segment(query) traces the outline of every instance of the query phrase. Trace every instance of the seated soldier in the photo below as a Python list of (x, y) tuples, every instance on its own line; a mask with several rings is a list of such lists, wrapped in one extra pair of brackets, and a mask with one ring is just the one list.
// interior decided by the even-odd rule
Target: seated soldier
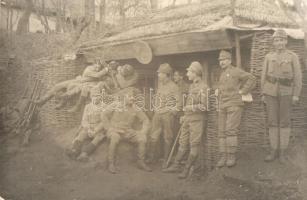
[(58, 96), (62, 98), (67, 98), (72, 96), (81, 92), (82, 94), (82, 91), (88, 95), (88, 91), (99, 82), (100, 79), (108, 73), (108, 67), (106, 67), (102, 69), (102, 65), (95, 63), (95, 64), (87, 66), (82, 75), (83, 76), (78, 76), (74, 79), (61, 82), (57, 84), (48, 91), (47, 92), (40, 100), (34, 102), (40, 105), (43, 105), (54, 96)]
[[(123, 109), (107, 113), (112, 115), (109, 124), (109, 128), (107, 132), (107, 136), (110, 140), (108, 154), (108, 168), (109, 172), (114, 174), (118, 172), (115, 163), (116, 150), (118, 145), (121, 140), (129, 141), (138, 145), (137, 150), (137, 164), (140, 169), (147, 171), (153, 171), (144, 163), (145, 155), (145, 151), (147, 139), (147, 134), (150, 128), (150, 122), (148, 118), (144, 112), (136, 108), (134, 101), (134, 96), (137, 92), (137, 89), (130, 87), (124, 89), (120, 91), (123, 103)], [(137, 130), (134, 126), (137, 121), (141, 121), (142, 126), (141, 130)]]
[[(67, 150), (67, 155), (73, 159), (77, 158), (77, 160), (82, 161), (87, 161), (90, 154), (93, 153), (99, 144), (105, 137), (105, 126), (103, 114), (105, 109), (104, 105), (102, 101), (102, 95), (99, 87), (94, 87), (91, 91), (91, 103), (87, 104), (84, 110), (81, 125), (80, 131), (78, 135), (73, 142), (72, 148)], [(82, 147), (86, 139), (92, 139), (90, 143), (88, 144), (82, 149)]]

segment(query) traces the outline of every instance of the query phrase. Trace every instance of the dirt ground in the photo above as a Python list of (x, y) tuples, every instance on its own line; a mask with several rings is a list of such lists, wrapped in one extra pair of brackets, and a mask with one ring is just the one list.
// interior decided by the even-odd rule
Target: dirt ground
[(210, 200), (265, 200), (282, 199), (299, 200), (307, 196), (307, 164), (306, 160), (307, 140), (303, 137), (297, 139), (295, 145), (291, 148), (290, 155), (291, 159), (288, 165), (282, 165), (277, 161), (270, 164), (264, 163), (265, 150), (260, 148), (248, 149), (240, 152), (237, 166), (231, 169), (215, 169), (199, 180), (195, 178), (187, 181), (177, 179), (176, 174), (166, 174), (162, 173), (159, 165), (154, 166), (154, 172), (144, 172), (137, 169), (135, 165), (135, 158), (133, 154), (133, 146), (122, 144), (119, 150), (118, 166), (120, 166), (120, 173), (115, 175), (109, 174), (106, 169), (106, 141), (102, 144), (93, 156), (92, 160), (86, 164), (70, 160), (64, 155), (64, 150), (70, 143), (75, 134), (73, 130), (59, 130), (57, 131), (42, 131), (33, 135), (30, 146), (25, 148), (20, 148), (18, 138), (2, 140), (0, 163), (1, 168), (0, 195), (7, 200), (93, 200), (173, 200)]

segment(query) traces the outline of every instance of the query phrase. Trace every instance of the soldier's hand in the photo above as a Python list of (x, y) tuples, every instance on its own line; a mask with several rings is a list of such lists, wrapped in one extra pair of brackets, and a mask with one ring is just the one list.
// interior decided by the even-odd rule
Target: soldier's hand
[(293, 96), (292, 99), (292, 104), (294, 105), (298, 105), (299, 103), (299, 97), (297, 96)]
[(266, 104), (265, 103), (265, 96), (263, 96), (265, 95), (261, 96), (261, 99), (262, 103)]

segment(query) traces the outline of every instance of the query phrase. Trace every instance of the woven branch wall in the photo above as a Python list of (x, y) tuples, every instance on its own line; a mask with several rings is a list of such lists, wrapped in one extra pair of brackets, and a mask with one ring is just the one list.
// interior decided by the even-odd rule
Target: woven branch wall
[[(79, 67), (72, 61), (66, 62), (63, 60), (58, 60), (40, 59), (32, 63), (32, 72), (31, 85), (33, 85), (33, 80), (37, 79), (41, 80), (43, 85), (43, 89), (41, 95), (43, 95), (57, 83), (67, 80), (75, 78), (79, 73)], [(44, 127), (49, 128), (69, 128), (77, 126), (80, 122), (81, 118), (80, 117), (81, 113), (69, 113), (66, 108), (59, 110), (55, 109), (56, 102), (53, 98), (52, 100), (48, 102), (41, 108), (40, 113), (42, 123)]]

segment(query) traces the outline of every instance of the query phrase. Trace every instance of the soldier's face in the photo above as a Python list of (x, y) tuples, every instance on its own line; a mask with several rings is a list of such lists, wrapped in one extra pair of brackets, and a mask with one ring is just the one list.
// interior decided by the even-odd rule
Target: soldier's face
[(101, 69), (101, 65), (99, 64), (95, 64), (95, 69), (96, 71), (100, 71)]
[(180, 82), (178, 81), (182, 80), (183, 77), (177, 72), (175, 72), (174, 74), (174, 78), (173, 76), (175, 82)]
[(92, 99), (93, 104), (97, 105), (101, 103), (102, 99), (100, 96), (93, 96), (91, 97)]
[(167, 74), (159, 72), (158, 73), (158, 77), (159, 81), (163, 82), (167, 80), (168, 80), (168, 78)]
[(190, 71), (188, 71), (187, 74), (188, 79), (191, 81), (193, 81), (197, 76), (194, 72)]
[(229, 59), (221, 59), (220, 58), (219, 63), (222, 69), (226, 68), (227, 67), (231, 64), (231, 60)]
[(287, 40), (287, 39), (279, 37), (275, 37), (273, 40), (273, 44), (274, 46), (277, 50), (281, 50), (286, 48)]

